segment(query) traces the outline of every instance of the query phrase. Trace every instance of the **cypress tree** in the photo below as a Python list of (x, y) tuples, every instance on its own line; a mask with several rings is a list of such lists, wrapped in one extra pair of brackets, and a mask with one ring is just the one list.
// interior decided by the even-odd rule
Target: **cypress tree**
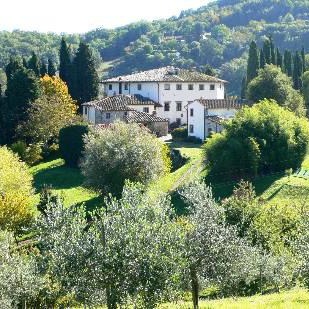
[(60, 52), (60, 60), (59, 75), (62, 80), (66, 83), (71, 93), (71, 85), (72, 75), (71, 52), (64, 38), (64, 36), (61, 41)]
[(285, 49), (284, 56), (284, 70), (286, 74), (290, 77), (292, 77), (293, 73), (293, 66), (292, 55), (290, 51), (286, 50)]
[(73, 62), (73, 71), (74, 75), (72, 91), (72, 96), (79, 104), (93, 100), (97, 98), (98, 92), (99, 78), (95, 68), (95, 61), (89, 46), (81, 42)]
[(276, 51), (271, 35), (269, 38), (270, 42), (271, 54), (271, 63), (275, 65), (277, 65), (277, 58)]
[(301, 50), (301, 55), (303, 66), (303, 72), (307, 71), (306, 70), (306, 65), (305, 54), (305, 50), (303, 46)]
[(5, 69), (5, 72), (7, 77), (7, 81), (9, 81), (16, 72), (17, 71), (23, 67), (21, 60), (19, 57), (10, 57), (10, 60)]
[(283, 66), (283, 59), (282, 55), (279, 50), (278, 47), (276, 51), (277, 59), (277, 66), (281, 68), (282, 70)]
[(303, 73), (303, 65), (302, 58), (299, 52), (297, 50), (294, 56), (294, 60), (293, 77), (293, 85), (296, 90), (300, 90), (302, 87), (302, 78), (301, 80)]
[(40, 62), (37, 56), (33, 51), (32, 54), (32, 55), (28, 62), (28, 69), (30, 69), (34, 72), (37, 77), (41, 76), (40, 75), (40, 71), (41, 65), (40, 67)]
[(41, 60), (40, 75), (42, 77), (46, 75), (47, 73), (47, 69), (46, 62), (43, 60)]
[(271, 47), (271, 43), (269, 38), (267, 38), (264, 42), (263, 46), (263, 50), (265, 59), (265, 63), (267, 64), (271, 64), (272, 60), (272, 54)]
[(252, 41), (250, 45), (248, 62), (247, 69), (247, 83), (248, 83), (258, 75), (259, 65), (259, 60), (258, 49), (255, 41)]
[(260, 51), (260, 68), (262, 68), (262, 70), (265, 66), (266, 62), (264, 52), (262, 48)]
[(53, 61), (51, 61), (53, 60), (49, 58), (48, 61), (48, 75), (50, 76), (54, 76), (56, 75), (56, 71), (57, 71), (56, 67)]
[(246, 76), (245, 75), (242, 80), (241, 89), (241, 99), (245, 99), (246, 97), (247, 80)]
[(28, 68), (28, 63), (25, 57), (23, 57), (22, 60), (23, 66), (26, 68)]

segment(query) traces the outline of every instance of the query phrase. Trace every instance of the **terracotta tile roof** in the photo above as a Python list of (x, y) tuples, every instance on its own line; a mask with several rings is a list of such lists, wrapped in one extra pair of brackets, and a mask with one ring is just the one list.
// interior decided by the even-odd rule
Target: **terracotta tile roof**
[(172, 66), (169, 66), (160, 68), (141, 72), (128, 75), (120, 76), (108, 79), (103, 81), (103, 83), (118, 82), (219, 82), (226, 83), (226, 81), (218, 78), (201, 73), (200, 72), (177, 68)]
[(230, 108), (235, 109), (239, 109), (243, 108), (246, 104), (241, 101), (237, 100), (227, 99), (211, 99), (213, 100), (207, 99), (199, 99), (197, 101), (204, 105), (206, 109), (222, 109), (220, 108), (228, 109)]
[(144, 105), (153, 105), (156, 107), (161, 107), (161, 104), (158, 103), (148, 98), (144, 97), (140, 95), (116, 95), (97, 100), (82, 104), (83, 106), (94, 107), (98, 110), (103, 111), (125, 111), (134, 110), (129, 106)]
[(163, 118), (152, 115), (147, 113), (135, 111), (131, 111), (128, 116), (125, 116), (125, 120), (130, 123), (131, 122), (141, 123), (158, 122), (168, 122), (168, 120)]

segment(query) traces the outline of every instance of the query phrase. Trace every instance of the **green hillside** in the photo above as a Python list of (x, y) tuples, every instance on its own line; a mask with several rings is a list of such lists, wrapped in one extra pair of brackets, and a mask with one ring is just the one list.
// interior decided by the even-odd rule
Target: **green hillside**
[[(83, 34), (67, 35), (67, 40), (74, 50), (80, 39), (88, 43), (93, 47), (99, 67), (100, 55), (105, 62), (112, 62), (112, 66), (105, 66), (105, 75), (117, 75), (171, 64), (183, 67), (196, 67), (203, 70), (205, 65), (208, 64), (217, 69), (217, 73), (223, 78), (231, 81), (229, 88), (230, 93), (239, 93), (241, 80), (245, 69), (248, 45), (253, 38), (259, 43), (270, 33), (273, 37), (276, 45), (281, 49), (299, 50), (303, 44), (309, 50), (309, 1), (273, 0), (248, 0), (244, 1), (228, 0), (221, 0), (209, 4), (196, 10), (183, 11), (178, 17), (172, 17), (166, 20), (147, 22), (142, 21), (125, 26), (110, 30), (100, 28)], [(16, 30), (12, 32), (0, 31), (0, 67), (4, 67), (11, 55), (29, 56), (32, 50), (36, 52), (43, 58), (52, 57), (57, 63), (60, 35), (49, 33), (28, 32)]]

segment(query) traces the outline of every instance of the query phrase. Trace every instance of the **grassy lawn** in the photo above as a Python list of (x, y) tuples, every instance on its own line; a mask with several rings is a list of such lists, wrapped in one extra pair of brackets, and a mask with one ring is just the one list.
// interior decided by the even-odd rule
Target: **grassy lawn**
[[(309, 308), (309, 294), (306, 290), (302, 289), (294, 289), (289, 291), (275, 294), (263, 295), (264, 296), (258, 295), (250, 297), (236, 298), (230, 298), (218, 300), (208, 301), (200, 301), (200, 308), (203, 309), (252, 309), (270, 308), (277, 309), (296, 309)], [(192, 308), (192, 304), (189, 302), (185, 302), (187, 303), (169, 304), (163, 305), (158, 308), (162, 309), (187, 309)]]
[(37, 192), (36, 197), (35, 204), (39, 198), (39, 192), (43, 185), (51, 185), (55, 192), (59, 194), (63, 197), (65, 206), (68, 206), (73, 204), (84, 203), (87, 209), (92, 209), (100, 204), (101, 200), (97, 194), (83, 187), (83, 183), (84, 179), (79, 170), (80, 169), (70, 168), (65, 166), (63, 159), (58, 159), (47, 162), (43, 162), (31, 168), (30, 170), (34, 178), (34, 185)]

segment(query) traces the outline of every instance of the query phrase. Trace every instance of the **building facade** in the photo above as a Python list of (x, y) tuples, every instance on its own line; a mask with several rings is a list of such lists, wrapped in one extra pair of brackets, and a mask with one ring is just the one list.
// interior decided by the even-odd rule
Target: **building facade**
[(225, 87), (226, 81), (210, 76), (204, 74), (199, 72), (171, 67), (164, 67), (162, 68), (109, 79), (103, 81), (104, 91), (107, 96), (124, 95), (140, 95), (148, 98), (159, 104), (155, 114), (160, 117), (168, 119), (169, 123), (187, 124), (187, 105), (200, 98), (209, 99), (224, 99), (225, 93)]
[(210, 134), (215, 133), (220, 133), (223, 129), (223, 123), (228, 120), (233, 118), (238, 110), (242, 108), (245, 105), (239, 101), (233, 100), (214, 100), (200, 99), (196, 100), (188, 105), (188, 111), (187, 115), (188, 119), (188, 135), (196, 137), (204, 141)]

